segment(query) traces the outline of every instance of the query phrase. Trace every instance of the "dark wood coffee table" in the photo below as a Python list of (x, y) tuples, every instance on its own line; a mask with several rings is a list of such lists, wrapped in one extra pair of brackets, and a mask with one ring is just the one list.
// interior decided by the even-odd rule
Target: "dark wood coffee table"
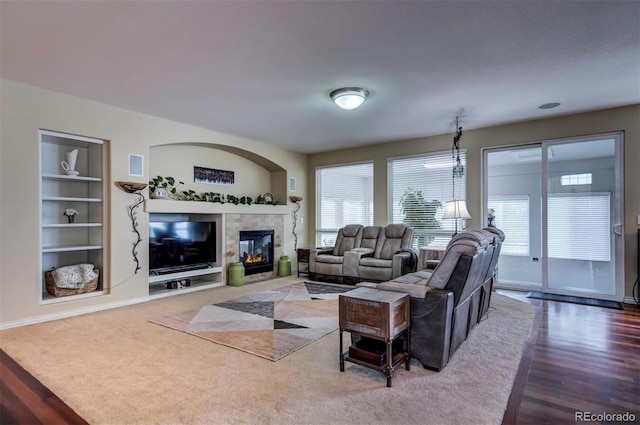
[[(340, 370), (344, 372), (344, 362), (347, 361), (383, 372), (387, 379), (387, 387), (392, 387), (392, 375), (396, 366), (404, 362), (407, 372), (410, 368), (410, 298), (408, 294), (386, 291), (365, 287), (361, 287), (339, 295), (340, 358)], [(343, 331), (374, 340), (383, 341), (386, 347), (383, 364), (369, 359), (380, 355), (372, 352), (370, 356), (361, 356), (357, 358), (351, 355), (349, 351), (345, 352), (343, 348)], [(394, 352), (394, 340), (403, 337), (402, 350)]]

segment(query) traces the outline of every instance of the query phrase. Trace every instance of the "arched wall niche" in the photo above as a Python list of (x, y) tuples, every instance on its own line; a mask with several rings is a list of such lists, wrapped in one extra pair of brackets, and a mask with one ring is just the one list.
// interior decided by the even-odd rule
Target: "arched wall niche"
[[(197, 193), (212, 192), (238, 196), (251, 196), (254, 200), (258, 194), (271, 193), (276, 200), (280, 200), (282, 204), (287, 204), (287, 170), (271, 160), (257, 153), (236, 147), (212, 143), (175, 142), (150, 146), (149, 151), (148, 171), (150, 180), (159, 175), (164, 177), (169, 176), (185, 183), (178, 188), (179, 192), (192, 189)], [(194, 166), (233, 171), (235, 175), (235, 185), (206, 184), (194, 182), (193, 170)]]

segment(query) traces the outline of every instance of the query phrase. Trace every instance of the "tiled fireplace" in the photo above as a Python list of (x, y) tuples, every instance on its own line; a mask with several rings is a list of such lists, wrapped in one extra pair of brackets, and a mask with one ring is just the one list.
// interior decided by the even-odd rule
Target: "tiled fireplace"
[[(225, 262), (227, 267), (232, 262), (236, 262), (241, 261), (245, 263), (245, 283), (256, 282), (273, 278), (277, 276), (276, 268), (278, 260), (283, 254), (284, 216), (281, 214), (236, 214), (230, 213), (225, 215), (225, 233), (224, 231), (225, 239), (223, 243), (225, 255)], [(270, 256), (271, 260), (268, 265), (262, 263), (259, 268), (252, 270), (251, 266), (247, 267), (247, 262), (243, 261), (244, 251), (250, 254), (249, 250), (242, 247), (248, 248), (248, 243), (241, 244), (240, 232), (263, 232), (266, 230), (273, 231), (273, 236), (271, 236), (271, 253), (267, 252)], [(265, 241), (269, 239), (262, 239), (252, 244), (255, 249), (261, 244), (261, 253), (264, 253), (266, 243)]]

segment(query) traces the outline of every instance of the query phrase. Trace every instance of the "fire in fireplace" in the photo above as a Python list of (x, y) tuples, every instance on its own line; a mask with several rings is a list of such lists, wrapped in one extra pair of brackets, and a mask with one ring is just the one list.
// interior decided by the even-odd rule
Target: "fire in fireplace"
[(274, 260), (273, 262), (274, 252), (273, 243), (274, 229), (269, 230), (260, 230), (240, 231), (240, 240), (239, 245), (240, 261), (243, 262), (245, 269), (245, 275), (250, 275), (265, 272), (269, 272), (274, 270)]

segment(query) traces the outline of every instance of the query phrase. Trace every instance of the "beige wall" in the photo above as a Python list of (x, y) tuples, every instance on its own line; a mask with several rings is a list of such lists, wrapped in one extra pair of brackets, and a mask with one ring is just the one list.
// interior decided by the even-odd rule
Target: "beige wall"
[[(225, 195), (250, 196), (255, 200), (258, 194), (263, 194), (271, 191), (271, 172), (263, 167), (250, 160), (231, 153), (222, 151), (213, 147), (208, 147), (185, 145), (164, 145), (151, 147), (149, 157), (149, 176), (153, 178), (159, 175), (164, 177), (171, 176), (185, 184), (177, 186), (177, 192), (192, 190), (198, 193), (209, 192), (221, 193)], [(222, 185), (198, 183), (194, 183), (194, 166), (234, 171), (235, 185)]]
[[(461, 147), (467, 149), (467, 201), (470, 213), (473, 218), (468, 221), (469, 228), (481, 228), (481, 148), (528, 143), (563, 138), (619, 131), (624, 131), (625, 185), (625, 211), (624, 215), (625, 233), (625, 297), (631, 297), (633, 283), (636, 278), (636, 232), (638, 228), (636, 217), (640, 212), (640, 105), (626, 107), (481, 129), (465, 131), (461, 141)], [(374, 161), (374, 222), (378, 225), (387, 225), (387, 158), (428, 152), (445, 151), (450, 150), (454, 133), (443, 135), (310, 155), (308, 172), (309, 190), (307, 240), (315, 242), (315, 168), (321, 166), (366, 161)]]
[[(286, 171), (287, 177), (297, 178), (297, 195), (306, 197), (307, 157), (260, 142), (239, 138), (74, 97), (2, 79), (0, 89), (0, 137), (0, 326), (9, 326), (31, 320), (126, 303), (145, 298), (148, 294), (147, 267), (135, 274), (131, 248), (134, 238), (126, 208), (135, 199), (115, 187), (115, 181), (129, 181), (148, 182), (151, 173), (188, 175), (189, 165), (219, 164), (211, 156), (214, 151), (206, 145), (230, 146), (229, 152), (238, 152), (237, 148), (250, 152), (268, 164), (275, 164)], [(65, 300), (59, 303), (40, 305), (39, 240), (39, 128), (109, 140), (111, 164), (110, 176), (111, 199), (110, 216), (111, 238), (108, 254), (111, 262), (111, 294), (90, 298)], [(156, 164), (149, 150), (152, 146), (181, 143), (192, 158), (201, 154), (210, 158), (206, 163), (189, 164), (187, 160), (176, 161), (177, 168)], [(224, 151), (225, 162), (233, 167), (242, 183), (233, 189), (238, 191), (250, 190), (242, 173), (247, 161)], [(130, 153), (144, 155), (145, 177), (128, 177), (128, 157)], [(293, 256), (292, 218), (285, 214), (285, 253)], [(139, 215), (142, 237), (146, 241), (147, 215), (141, 209)], [(247, 174), (254, 178), (266, 175), (263, 164)], [(299, 246), (304, 245), (305, 224), (298, 223)], [(147, 265), (147, 251), (140, 248), (141, 264)], [(268, 191), (263, 181), (256, 192)], [(305, 218), (307, 206), (303, 201), (301, 212)], [(282, 181), (280, 174), (269, 181)], [(232, 193), (229, 189), (219, 192)]]

